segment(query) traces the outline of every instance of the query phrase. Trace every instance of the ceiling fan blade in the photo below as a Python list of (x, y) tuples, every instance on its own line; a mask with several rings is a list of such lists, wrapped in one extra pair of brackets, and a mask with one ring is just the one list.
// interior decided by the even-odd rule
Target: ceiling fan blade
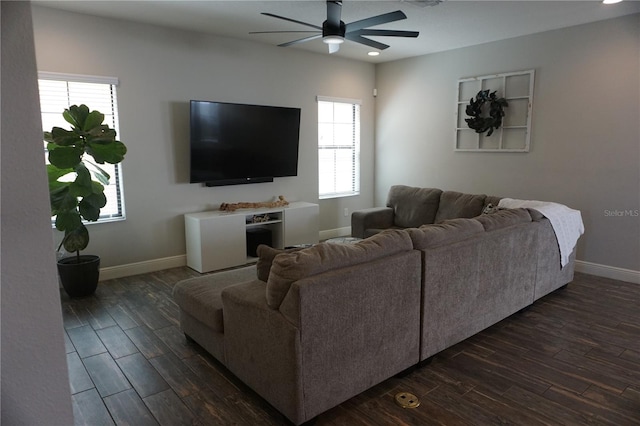
[(247, 34), (268, 34), (287, 33), (318, 33), (318, 31), (317, 31), (297, 30), (299, 31), (256, 31), (250, 32)]
[(269, 13), (264, 13), (263, 11), (262, 15), (268, 16), (279, 19), (291, 22), (296, 23), (316, 29), (321, 31), (322, 27), (308, 23), (281, 16)]
[(277, 45), (280, 47), (285, 47), (293, 45), (320, 38), (322, 37), (322, 34), (317, 34), (315, 35), (296, 40), (284, 43)]
[(346, 39), (375, 48), (381, 50), (388, 49), (389, 45), (363, 37), (357, 32), (350, 33), (346, 33), (345, 36)]
[(390, 30), (364, 29), (352, 33), (363, 36), (381, 36), (404, 37), (410, 37), (415, 38), (419, 36), (419, 32), (415, 31)]
[(346, 24), (346, 31), (347, 33), (360, 30), (371, 26), (375, 26), (392, 22), (405, 19), (407, 18), (405, 14), (399, 10), (397, 11), (383, 14)]
[(327, 23), (330, 27), (335, 28), (339, 28), (340, 26), (341, 17), (342, 1), (333, 1), (329, 0), (327, 3)]

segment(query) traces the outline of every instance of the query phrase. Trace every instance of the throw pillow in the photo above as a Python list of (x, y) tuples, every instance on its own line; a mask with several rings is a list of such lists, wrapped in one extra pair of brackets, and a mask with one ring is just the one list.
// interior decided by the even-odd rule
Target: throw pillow
[(481, 223), (484, 228), (487, 232), (523, 223), (531, 222), (532, 220), (528, 210), (523, 208), (518, 208), (516, 209), (502, 209), (494, 214), (477, 216), (479, 217), (474, 219)]
[(424, 224), (428, 224), (433, 223), (437, 212), (442, 192), (440, 189), (432, 188), (423, 188), (411, 187), (403, 185), (395, 185), (390, 188), (387, 203), (387, 207), (393, 208), (394, 214), (394, 225), (398, 227), (405, 228), (419, 227)]
[(270, 272), (273, 260), (277, 254), (284, 253), (293, 252), (301, 250), (307, 247), (297, 247), (285, 249), (279, 249), (273, 248), (267, 245), (259, 245), (257, 248), (258, 259), (256, 267), (257, 274), (257, 278), (262, 281), (267, 282)]
[(435, 223), (439, 223), (449, 219), (462, 218), (472, 218), (480, 215), (485, 204), (486, 195), (482, 194), (468, 194), (452, 191), (446, 191), (441, 194), (438, 210), (435, 219)]

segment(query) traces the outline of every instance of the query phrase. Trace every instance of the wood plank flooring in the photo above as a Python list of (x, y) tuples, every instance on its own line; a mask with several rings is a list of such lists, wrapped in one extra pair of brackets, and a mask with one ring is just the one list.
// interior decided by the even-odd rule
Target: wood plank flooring
[[(523, 312), (514, 315), (434, 357), (431, 363), (401, 378), (391, 378), (318, 417), (317, 425), (640, 425), (640, 285), (627, 283), (577, 273), (574, 281), (567, 288), (548, 295)], [(175, 282), (200, 274), (185, 267), (101, 282), (95, 295), (85, 299), (71, 299), (61, 290), (69, 375), (76, 425), (287, 425), (287, 420), (266, 402), (240, 382), (219, 363), (196, 344), (188, 343), (179, 329), (179, 312), (170, 295)], [(403, 409), (395, 404), (394, 395), (400, 391), (408, 391), (420, 397), (421, 405), (415, 409)]]

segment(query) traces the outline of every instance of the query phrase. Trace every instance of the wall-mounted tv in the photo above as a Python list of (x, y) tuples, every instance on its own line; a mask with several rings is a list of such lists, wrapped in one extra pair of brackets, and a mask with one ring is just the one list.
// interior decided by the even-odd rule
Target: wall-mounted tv
[(215, 186), (241, 184), (273, 181), (274, 177), (297, 176), (300, 120), (301, 108), (256, 105), (190, 100), (190, 183), (204, 183), (208, 186)]

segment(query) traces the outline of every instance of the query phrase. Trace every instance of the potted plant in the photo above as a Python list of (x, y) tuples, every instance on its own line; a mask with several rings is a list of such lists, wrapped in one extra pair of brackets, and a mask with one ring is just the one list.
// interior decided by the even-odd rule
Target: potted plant
[(48, 159), (47, 169), (52, 217), (55, 217), (55, 228), (65, 233), (58, 249), (62, 247), (68, 252), (76, 255), (58, 260), (58, 270), (63, 287), (70, 297), (90, 296), (98, 286), (100, 258), (94, 255), (80, 255), (80, 251), (85, 249), (89, 242), (89, 233), (83, 221), (98, 221), (101, 208), (105, 206), (107, 201), (104, 192), (104, 185), (108, 185), (110, 177), (98, 164), (116, 164), (122, 161), (126, 152), (126, 146), (121, 142), (116, 140), (116, 131), (103, 123), (104, 115), (97, 111), (92, 111), (84, 104), (79, 106), (74, 105), (63, 111), (63, 117), (71, 126), (71, 131), (56, 126), (49, 132), (44, 132), (44, 138), (47, 143)]

